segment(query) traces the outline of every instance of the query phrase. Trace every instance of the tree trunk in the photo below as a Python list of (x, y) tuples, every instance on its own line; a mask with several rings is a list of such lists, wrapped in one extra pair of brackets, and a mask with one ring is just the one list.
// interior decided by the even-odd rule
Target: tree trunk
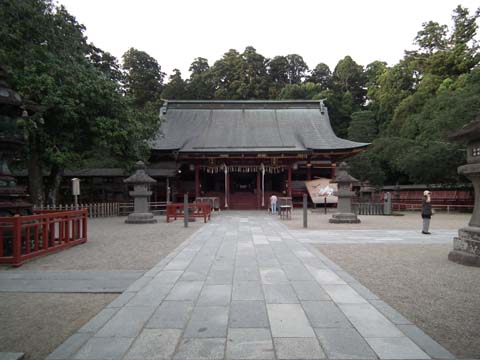
[(43, 170), (42, 163), (40, 159), (40, 155), (37, 148), (37, 144), (36, 140), (33, 136), (30, 138), (28, 159), (27, 162), (28, 172), (29, 190), (31, 198), (31, 201), (33, 204), (38, 206), (44, 203), (44, 193), (43, 174)]
[(50, 173), (48, 185), (48, 203), (52, 205), (56, 205), (58, 200), (59, 191), (63, 175), (64, 169), (60, 167), (57, 165), (53, 165)]

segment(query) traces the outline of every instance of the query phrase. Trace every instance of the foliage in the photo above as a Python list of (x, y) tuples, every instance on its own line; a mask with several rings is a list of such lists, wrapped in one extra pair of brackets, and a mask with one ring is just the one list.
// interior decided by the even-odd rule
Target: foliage
[(369, 143), (376, 137), (377, 129), (373, 111), (361, 111), (359, 112), (352, 113), (351, 117), (352, 119), (349, 126), (348, 131), (348, 138), (353, 141)]
[(250, 45), (240, 52), (232, 48), (210, 66), (206, 58), (196, 57), (191, 64), (189, 77), (184, 79), (177, 68), (164, 85), (165, 75), (156, 59), (143, 51), (131, 47), (123, 56), (121, 64), (109, 53), (89, 43), (84, 35), (85, 28), (61, 6), (56, 6), (52, 0), (3, 0), (0, 9), (0, 61), (12, 76), (12, 83), (25, 100), (39, 105), (43, 111), (23, 120), (23, 127), (29, 140), (25, 156), (31, 171), (41, 173), (39, 166), (58, 174), (64, 168), (108, 161), (126, 165), (139, 158), (148, 159), (148, 143), (158, 130), (158, 110), (162, 99), (230, 100), (267, 99), (300, 100), (304, 99), (325, 100), (333, 129), (338, 136), (361, 142), (371, 142), (368, 150), (350, 160), (352, 174), (362, 180), (368, 180), (373, 184), (413, 182), (451, 182), (457, 180), (456, 167), (464, 161), (464, 146), (448, 142), (448, 134), (480, 115), (480, 57), (477, 37), (479, 9), (472, 13), (461, 5), (454, 9), (451, 27), (431, 21), (425, 22), (415, 38), (416, 49), (406, 52), (404, 58), (392, 66), (378, 60), (363, 67), (347, 55), (339, 61), (332, 72), (327, 65), (321, 62), (310, 72), (303, 58), (297, 53), (266, 58)]
[(126, 94), (133, 98), (136, 106), (144, 106), (147, 102), (158, 101), (162, 90), (163, 80), (165, 75), (161, 70), (161, 68), (157, 61), (145, 52), (131, 47), (122, 57), (123, 59), (123, 68), (126, 72), (125, 83)]
[(47, 184), (50, 201), (54, 202), (59, 184), (56, 180), (65, 168), (78, 167), (108, 135), (104, 133), (104, 129), (112, 129), (123, 136), (117, 137), (121, 144), (114, 143), (112, 136), (105, 146), (105, 152), (120, 147), (123, 151), (113, 152), (126, 160), (132, 157), (135, 151), (126, 145), (126, 140), (145, 140), (137, 130), (142, 127), (135, 123), (130, 106), (133, 102), (125, 99), (121, 91), (123, 76), (115, 59), (109, 54), (88, 43), (83, 33), (85, 29), (63, 6), (56, 6), (49, 0), (4, 0), (0, 9), (0, 44), (0, 61), (11, 75), (12, 81), (11, 85), (18, 90), (25, 102), (32, 103), (41, 111), (23, 120), (22, 125), (28, 139), (25, 155), (25, 159), (30, 172), (30, 185), (34, 202), (43, 200), (42, 169), (50, 170), (52, 183)]

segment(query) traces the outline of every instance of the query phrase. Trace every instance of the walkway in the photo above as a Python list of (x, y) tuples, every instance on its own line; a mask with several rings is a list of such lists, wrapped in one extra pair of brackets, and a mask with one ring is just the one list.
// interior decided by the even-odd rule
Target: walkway
[(287, 359), (451, 359), (453, 356), (315, 249), (305, 239), (305, 232), (289, 230), (275, 218), (270, 216), (233, 213), (219, 216), (195, 233), (192, 237), (133, 284), (122, 294), (50, 355), (48, 359)]
[(144, 271), (40, 271), (23, 271), (6, 271), (0, 272), (0, 292), (30, 292), (34, 293), (38, 292), (47, 293), (115, 293), (125, 291), (131, 283), (141, 277)]

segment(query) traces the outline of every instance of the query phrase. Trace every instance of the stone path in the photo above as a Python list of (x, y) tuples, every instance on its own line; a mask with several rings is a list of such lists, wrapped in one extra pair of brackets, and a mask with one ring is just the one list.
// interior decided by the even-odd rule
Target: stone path
[(4, 271), (0, 273), (0, 292), (17, 292), (68, 293), (114, 293), (123, 292), (133, 282), (143, 275), (145, 271), (44, 271)]
[(453, 237), (458, 236), (458, 230), (432, 230), (432, 235), (424, 235), (418, 230), (306, 230), (290, 230), (300, 242), (308, 243), (321, 244), (329, 243), (342, 244), (373, 243), (387, 243), (410, 244), (442, 244), (446, 243), (451, 244)]
[(454, 357), (411, 323), (306, 242), (303, 231), (290, 231), (274, 217), (243, 214), (222, 214), (195, 233), (192, 237), (135, 282), (122, 294), (50, 355), (48, 359), (286, 359), (450, 359)]

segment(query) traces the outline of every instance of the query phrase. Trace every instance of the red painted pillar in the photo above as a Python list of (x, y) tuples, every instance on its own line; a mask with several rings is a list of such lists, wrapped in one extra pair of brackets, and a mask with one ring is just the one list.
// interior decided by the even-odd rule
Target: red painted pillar
[(196, 198), (200, 197), (200, 167), (199, 165), (195, 165), (195, 196)]
[(13, 217), (13, 251), (13, 261), (12, 266), (16, 267), (20, 266), (22, 264), (21, 259), (21, 235), (22, 231), (21, 226), (22, 225), (21, 218), (18, 214)]
[(230, 199), (230, 172), (227, 172), (226, 183), (226, 203), (227, 203), (229, 208), (231, 208)]
[(288, 178), (287, 182), (288, 186), (288, 197), (292, 197), (292, 168), (290, 165), (288, 168)]
[(332, 180), (335, 180), (336, 178), (336, 163), (332, 163), (331, 166), (331, 176)]
[(259, 172), (257, 172), (257, 209), (260, 209), (261, 207), (261, 199), (262, 195), (261, 184), (261, 173)]

